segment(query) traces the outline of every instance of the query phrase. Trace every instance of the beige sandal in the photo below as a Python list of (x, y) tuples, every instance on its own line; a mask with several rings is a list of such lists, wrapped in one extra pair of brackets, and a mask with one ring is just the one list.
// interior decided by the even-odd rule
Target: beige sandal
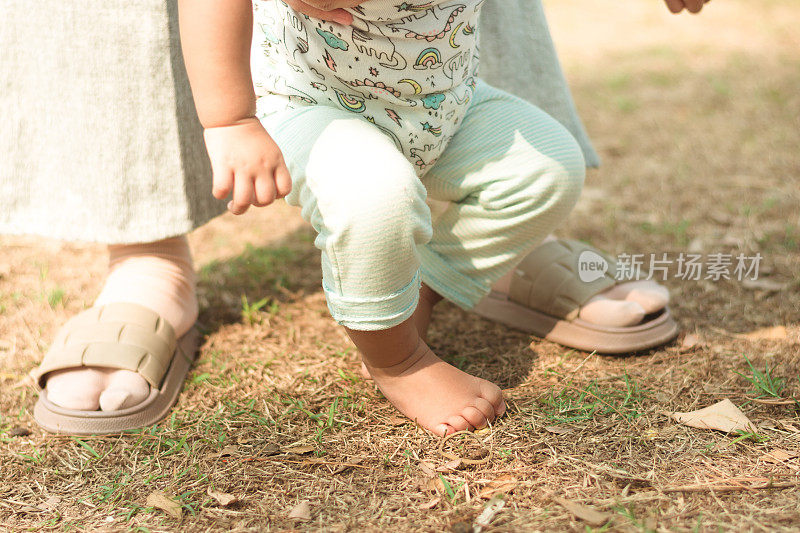
[[(581, 242), (569, 240), (558, 240), (545, 243), (524, 259), (516, 269), (507, 295), (493, 291), (473, 309), (479, 315), (571, 348), (605, 354), (627, 354), (649, 349), (667, 343), (678, 336), (678, 327), (667, 308), (646, 317), (643, 323), (628, 327), (612, 327), (596, 325), (578, 318), (580, 308), (591, 298), (618, 283), (614, 276), (617, 267), (614, 261), (600, 251)], [(606, 261), (608, 267), (604, 274), (591, 281), (581, 281), (578, 266), (582, 254)]]
[[(38, 400), (34, 408), (34, 418), (43, 429), (53, 433), (83, 435), (96, 434), (111, 434), (152, 425), (166, 416), (176, 401), (183, 382), (192, 364), (199, 342), (199, 335), (195, 327), (178, 340), (169, 323), (152, 310), (136, 304), (116, 303), (86, 310), (69, 320), (60, 330), (40, 366), (31, 373), (40, 391)], [(57, 406), (48, 400), (45, 385), (49, 372), (82, 366), (125, 369), (137, 372), (151, 385), (150, 395), (138, 405), (115, 411), (87, 411), (67, 409)]]

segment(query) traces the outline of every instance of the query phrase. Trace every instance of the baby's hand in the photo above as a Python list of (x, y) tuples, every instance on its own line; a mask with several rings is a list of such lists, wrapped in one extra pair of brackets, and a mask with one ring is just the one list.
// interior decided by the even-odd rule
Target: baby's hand
[(352, 24), (353, 20), (352, 15), (344, 9), (356, 6), (364, 2), (366, 0), (284, 0), (288, 5), (297, 11), (304, 14), (327, 21), (333, 21), (348, 26)]
[(690, 13), (697, 13), (701, 11), (705, 3), (709, 2), (711, 0), (665, 0), (668, 8), (672, 13), (680, 13), (683, 9), (687, 9)]
[(233, 190), (233, 198), (228, 204), (228, 209), (235, 214), (243, 214), (251, 205), (262, 207), (271, 204), (275, 199), (285, 197), (291, 191), (291, 179), (280, 149), (255, 117), (245, 119), (233, 125), (206, 128), (204, 135), (213, 173), (213, 195), (219, 199), (226, 198)]

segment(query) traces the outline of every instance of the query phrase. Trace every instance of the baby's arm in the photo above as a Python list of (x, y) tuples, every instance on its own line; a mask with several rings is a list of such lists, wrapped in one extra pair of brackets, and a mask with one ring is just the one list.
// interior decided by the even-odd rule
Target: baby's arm
[(264, 206), (287, 194), (291, 188), (291, 181), (280, 150), (255, 116), (255, 97), (250, 69), (250, 47), (252, 35), (252, 5), (250, 0), (180, 0), (180, 29), (183, 52), (199, 118), (205, 129), (204, 134), (213, 172), (213, 195), (222, 200), (233, 190), (233, 198), (228, 207), (235, 214), (244, 213), (250, 205)]

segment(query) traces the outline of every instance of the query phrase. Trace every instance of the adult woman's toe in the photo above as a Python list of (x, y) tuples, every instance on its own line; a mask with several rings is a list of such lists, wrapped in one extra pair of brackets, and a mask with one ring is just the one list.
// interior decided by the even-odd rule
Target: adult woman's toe
[(145, 400), (148, 396), (150, 392), (150, 387), (146, 380), (138, 373), (127, 370), (109, 370), (108, 381), (105, 389), (99, 397), (99, 402), (101, 410), (106, 411), (111, 411), (128, 408), (138, 404)]
[(47, 396), (50, 402), (63, 408), (68, 409), (87, 411), (96, 411), (99, 406), (99, 397), (105, 385), (105, 377), (102, 372), (94, 368), (80, 368), (56, 371), (48, 376), (46, 384)]
[(579, 314), (580, 318), (586, 321), (600, 326), (617, 327), (629, 327), (640, 323), (646, 314), (644, 309), (638, 303), (629, 301), (612, 299), (604, 296), (596, 296), (582, 306)]

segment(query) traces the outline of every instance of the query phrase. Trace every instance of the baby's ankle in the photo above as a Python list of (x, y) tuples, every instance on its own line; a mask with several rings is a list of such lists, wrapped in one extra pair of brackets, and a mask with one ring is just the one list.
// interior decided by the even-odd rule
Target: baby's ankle
[(390, 365), (385, 365), (385, 361), (371, 359), (362, 354), (362, 359), (370, 374), (374, 376), (378, 376), (395, 377), (400, 376), (411, 368), (416, 364), (430, 352), (430, 348), (420, 339), (417, 348), (400, 361), (393, 360)]
[(373, 368), (388, 368), (401, 364), (411, 356), (416, 353), (420, 346), (424, 344), (417, 331), (413, 316), (400, 324), (389, 329), (376, 331), (365, 331), (346, 329), (348, 334), (361, 353), (366, 366)]

